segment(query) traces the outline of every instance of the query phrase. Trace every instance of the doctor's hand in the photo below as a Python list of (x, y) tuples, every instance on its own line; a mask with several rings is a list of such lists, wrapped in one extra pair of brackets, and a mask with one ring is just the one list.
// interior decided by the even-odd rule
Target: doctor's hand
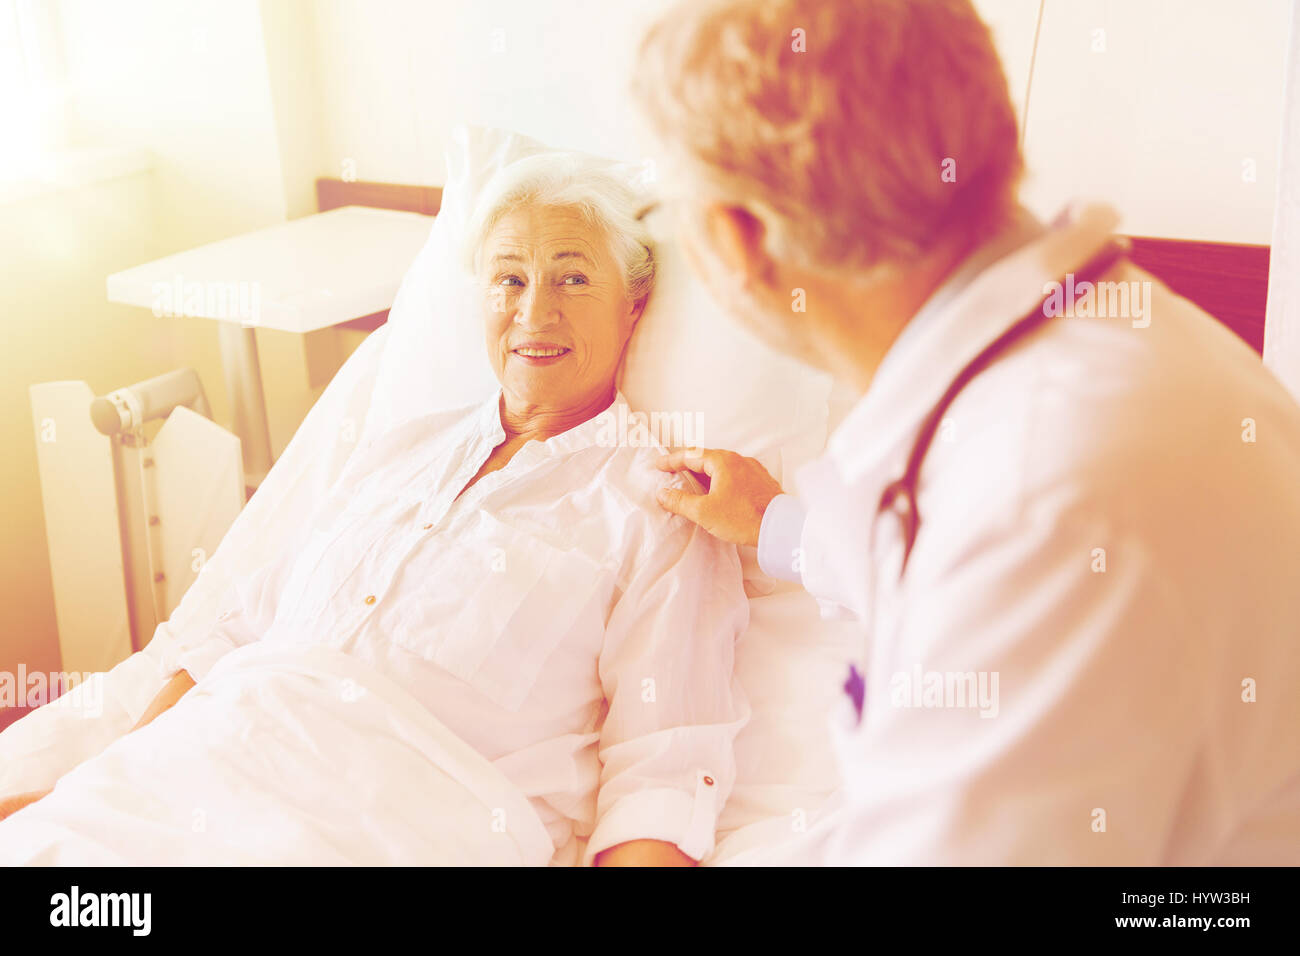
[(734, 544), (756, 546), (763, 516), (769, 503), (782, 492), (781, 486), (756, 459), (745, 457), (730, 451), (713, 449), (678, 449), (661, 456), (656, 464), (660, 470), (671, 472), (691, 471), (705, 489), (704, 495), (680, 489), (664, 488), (658, 492), (659, 503), (666, 510), (689, 519), (720, 539)]

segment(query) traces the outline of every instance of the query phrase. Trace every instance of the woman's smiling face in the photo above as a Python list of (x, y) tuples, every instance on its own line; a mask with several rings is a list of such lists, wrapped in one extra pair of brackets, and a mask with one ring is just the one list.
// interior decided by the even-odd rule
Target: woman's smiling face
[(479, 259), (483, 284), (486, 342), (492, 367), (504, 390), (524, 405), (557, 410), (576, 408), (612, 395), (618, 366), (641, 308), (628, 298), (622, 271), (601, 231), (591, 226), (577, 210), (563, 207), (525, 206), (505, 214), (487, 236)]

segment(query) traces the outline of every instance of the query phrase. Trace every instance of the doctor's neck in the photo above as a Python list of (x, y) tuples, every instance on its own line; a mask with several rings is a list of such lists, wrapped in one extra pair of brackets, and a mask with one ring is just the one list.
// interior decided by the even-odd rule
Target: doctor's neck
[(883, 359), (907, 325), (978, 245), (977, 240), (947, 241), (924, 256), (905, 264), (885, 266), (858, 273), (809, 273), (796, 277), (807, 293), (806, 342), (812, 362), (852, 388), (859, 396), (866, 393)]

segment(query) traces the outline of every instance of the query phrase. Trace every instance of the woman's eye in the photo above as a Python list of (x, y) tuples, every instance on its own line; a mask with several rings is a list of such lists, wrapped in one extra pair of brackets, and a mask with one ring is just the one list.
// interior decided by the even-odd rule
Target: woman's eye
[(499, 281), (498, 285), (522, 285), (522, 281), (516, 276), (503, 276)]
[(586, 277), (580, 274), (570, 274), (564, 278), (563, 282), (566, 284), (586, 284), (587, 280)]

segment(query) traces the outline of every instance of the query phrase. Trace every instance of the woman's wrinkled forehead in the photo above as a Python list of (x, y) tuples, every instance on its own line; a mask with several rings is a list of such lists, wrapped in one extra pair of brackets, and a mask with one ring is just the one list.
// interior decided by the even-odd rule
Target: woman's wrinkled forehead
[(564, 207), (536, 206), (520, 206), (503, 215), (487, 233), (480, 251), (480, 261), (489, 269), (505, 264), (530, 265), (573, 262), (594, 270), (612, 267), (612, 258), (602, 231), (578, 210)]

